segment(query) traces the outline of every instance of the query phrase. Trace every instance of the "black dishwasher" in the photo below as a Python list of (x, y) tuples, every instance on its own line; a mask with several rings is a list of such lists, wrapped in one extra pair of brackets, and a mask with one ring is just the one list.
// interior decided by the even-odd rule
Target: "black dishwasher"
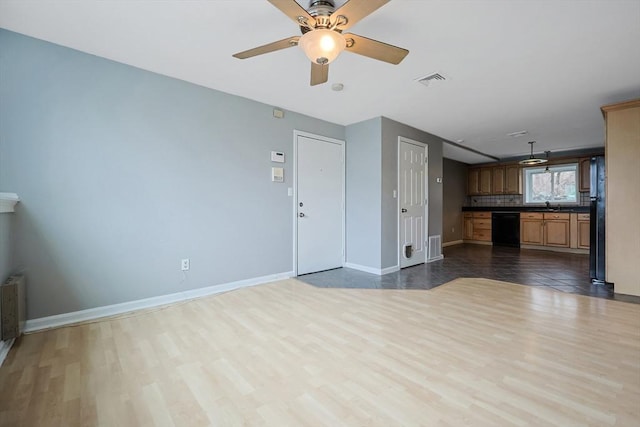
[(499, 246), (520, 247), (520, 214), (517, 212), (494, 212), (492, 215), (492, 242), (494, 246)]

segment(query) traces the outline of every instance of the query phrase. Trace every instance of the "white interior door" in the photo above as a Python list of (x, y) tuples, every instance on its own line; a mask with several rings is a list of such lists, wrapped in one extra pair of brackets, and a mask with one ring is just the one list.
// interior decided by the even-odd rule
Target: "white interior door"
[(427, 191), (426, 186), (426, 167), (427, 163), (426, 146), (422, 144), (399, 137), (399, 234), (400, 268), (411, 266), (426, 262), (425, 242), (426, 238), (426, 213), (425, 204)]
[(297, 243), (296, 270), (298, 275), (341, 267), (343, 262), (344, 182), (343, 141), (318, 139), (297, 134), (296, 139), (296, 211)]

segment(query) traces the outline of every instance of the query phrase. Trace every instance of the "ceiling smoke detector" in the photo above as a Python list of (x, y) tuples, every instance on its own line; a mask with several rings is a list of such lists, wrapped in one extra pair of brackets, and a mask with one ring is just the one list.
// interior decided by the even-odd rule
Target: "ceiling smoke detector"
[(425, 76), (415, 79), (417, 82), (422, 84), (426, 86), (429, 86), (430, 82), (439, 80), (443, 81), (447, 79), (445, 77), (438, 73), (432, 73)]

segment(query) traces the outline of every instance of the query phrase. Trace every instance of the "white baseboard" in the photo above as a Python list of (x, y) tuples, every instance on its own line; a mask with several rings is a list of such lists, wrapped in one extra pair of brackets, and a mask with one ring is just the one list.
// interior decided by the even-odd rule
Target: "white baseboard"
[(15, 340), (16, 339), (9, 339), (11, 340), (4, 341), (0, 341), (0, 366), (2, 366), (2, 364), (6, 358)]
[(26, 321), (24, 332), (32, 332), (76, 323), (125, 313), (147, 308), (151, 308), (201, 297), (246, 287), (292, 278), (294, 273), (290, 271), (227, 283), (170, 294), (133, 301), (105, 306), (29, 320)]
[(463, 240), (456, 240), (454, 241), (446, 242), (442, 244), (442, 247), (446, 247), (461, 244), (465, 243), (464, 242)]
[(399, 266), (397, 264), (396, 266), (388, 267), (381, 270), (381, 275), (385, 275), (386, 274), (395, 272), (400, 270)]
[(353, 269), (373, 274), (380, 275), (382, 274), (382, 270), (380, 269), (366, 266), (348, 262), (345, 262), (344, 267)]
[(394, 272), (399, 271), (399, 267), (397, 265), (395, 266), (389, 267), (382, 269), (375, 268), (347, 262), (344, 265), (344, 267), (353, 269), (373, 274), (378, 275), (383, 275)]
[(429, 263), (443, 259), (444, 259), (444, 255), (439, 255), (439, 256), (432, 258), (428, 259), (427, 262), (428, 263)]

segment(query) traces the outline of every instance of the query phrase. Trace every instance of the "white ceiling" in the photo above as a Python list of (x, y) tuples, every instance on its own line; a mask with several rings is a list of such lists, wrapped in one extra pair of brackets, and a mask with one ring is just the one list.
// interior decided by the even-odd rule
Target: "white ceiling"
[[(344, 52), (330, 67), (329, 84), (309, 87), (309, 63), (301, 50), (296, 47), (245, 60), (234, 59), (231, 54), (300, 33), (295, 24), (265, 0), (163, 1), (46, 1), (0, 0), (0, 27), (172, 77), (344, 125), (382, 115), (439, 136), (496, 157), (528, 156), (528, 140), (536, 140), (535, 153), (602, 146), (604, 128), (599, 106), (640, 97), (640, 0), (569, 0), (469, 1), (393, 0), (351, 28), (351, 32), (409, 49), (408, 58), (396, 66)], [(471, 163), (485, 163), (488, 159), (448, 145), (445, 149), (447, 157)], [(414, 80), (435, 71), (446, 77), (446, 81), (432, 82), (427, 88)], [(530, 134), (516, 139), (505, 134), (526, 129)], [(332, 92), (331, 83), (344, 83), (343, 92)]]

